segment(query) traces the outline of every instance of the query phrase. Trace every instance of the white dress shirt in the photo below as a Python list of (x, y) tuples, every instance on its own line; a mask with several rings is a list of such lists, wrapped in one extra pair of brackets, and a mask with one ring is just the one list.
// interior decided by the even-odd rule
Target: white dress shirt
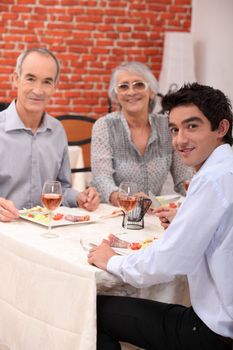
[(126, 282), (138, 287), (147, 286), (163, 282), (175, 275), (181, 274), (187, 275), (189, 283), (191, 302), (194, 309), (197, 314), (207, 326), (215, 332), (224, 336), (233, 338), (233, 212), (233, 151), (227, 143), (216, 148), (201, 168), (194, 176), (190, 184), (186, 198), (178, 211), (176, 216), (169, 227), (165, 232), (163, 238), (155, 242), (149, 247), (126, 256), (113, 256), (108, 263), (108, 271), (119, 276)]

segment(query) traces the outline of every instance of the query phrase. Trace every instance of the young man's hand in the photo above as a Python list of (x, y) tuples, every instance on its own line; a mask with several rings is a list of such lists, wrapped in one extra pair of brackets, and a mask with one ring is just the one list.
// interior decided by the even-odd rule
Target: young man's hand
[(98, 246), (91, 248), (88, 254), (88, 263), (96, 266), (104, 270), (107, 270), (107, 265), (108, 261), (113, 255), (117, 255), (115, 251), (110, 247), (109, 242), (108, 240), (103, 240), (101, 244)]
[(161, 226), (165, 229), (168, 227), (175, 216), (177, 212), (177, 208), (161, 207), (160, 207), (156, 209), (153, 209), (152, 214), (158, 217), (161, 223)]

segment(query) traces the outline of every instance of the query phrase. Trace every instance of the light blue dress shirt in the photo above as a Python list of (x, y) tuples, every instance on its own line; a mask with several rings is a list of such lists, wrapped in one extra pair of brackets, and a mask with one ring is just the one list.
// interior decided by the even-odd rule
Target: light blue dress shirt
[(54, 118), (45, 113), (42, 123), (34, 135), (30, 129), (25, 127), (16, 110), (15, 101), (13, 101), (8, 108), (0, 113), (0, 158), (1, 162), (0, 169), (0, 196), (13, 201), (18, 209), (27, 208), (37, 205), (41, 205), (40, 199), (43, 185), (46, 180), (57, 180), (61, 182), (64, 196), (63, 205), (70, 206), (77, 206), (76, 199), (78, 192), (71, 189), (71, 176), (67, 140), (65, 132), (60, 122)]
[(126, 282), (138, 287), (153, 285), (168, 280), (175, 275), (187, 275), (188, 279), (192, 306), (197, 314), (207, 326), (215, 332), (224, 336), (233, 338), (233, 203), (233, 151), (229, 145), (225, 144), (216, 148), (191, 181), (186, 198), (178, 211), (176, 216), (164, 234), (163, 238), (154, 242), (150, 247), (124, 257), (114, 256), (109, 260), (107, 270), (119, 276)]

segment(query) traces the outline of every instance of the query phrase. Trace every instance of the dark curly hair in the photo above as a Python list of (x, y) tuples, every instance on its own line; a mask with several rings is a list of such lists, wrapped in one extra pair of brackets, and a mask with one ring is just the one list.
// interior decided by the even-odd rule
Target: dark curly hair
[(233, 121), (232, 107), (231, 103), (228, 97), (221, 91), (212, 87), (195, 83), (183, 85), (179, 90), (175, 92), (169, 93), (163, 97), (162, 102), (162, 107), (164, 112), (170, 112), (174, 108), (178, 106), (187, 105), (193, 105), (197, 106), (200, 110), (210, 122), (211, 124), (212, 131), (217, 130), (221, 121), (221, 120), (225, 119), (229, 121), (229, 129), (226, 135), (224, 136), (223, 141), (228, 144), (232, 145), (233, 141), (232, 134), (232, 119)]

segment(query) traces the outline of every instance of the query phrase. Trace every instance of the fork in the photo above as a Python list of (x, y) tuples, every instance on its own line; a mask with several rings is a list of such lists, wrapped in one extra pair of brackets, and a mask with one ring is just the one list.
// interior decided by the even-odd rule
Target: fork
[(88, 242), (88, 247), (86, 246), (82, 239), (80, 239), (80, 242), (79, 240), (81, 246), (85, 251), (89, 251), (90, 249), (90, 248), (98, 246), (95, 244), (90, 242), (89, 244)]

